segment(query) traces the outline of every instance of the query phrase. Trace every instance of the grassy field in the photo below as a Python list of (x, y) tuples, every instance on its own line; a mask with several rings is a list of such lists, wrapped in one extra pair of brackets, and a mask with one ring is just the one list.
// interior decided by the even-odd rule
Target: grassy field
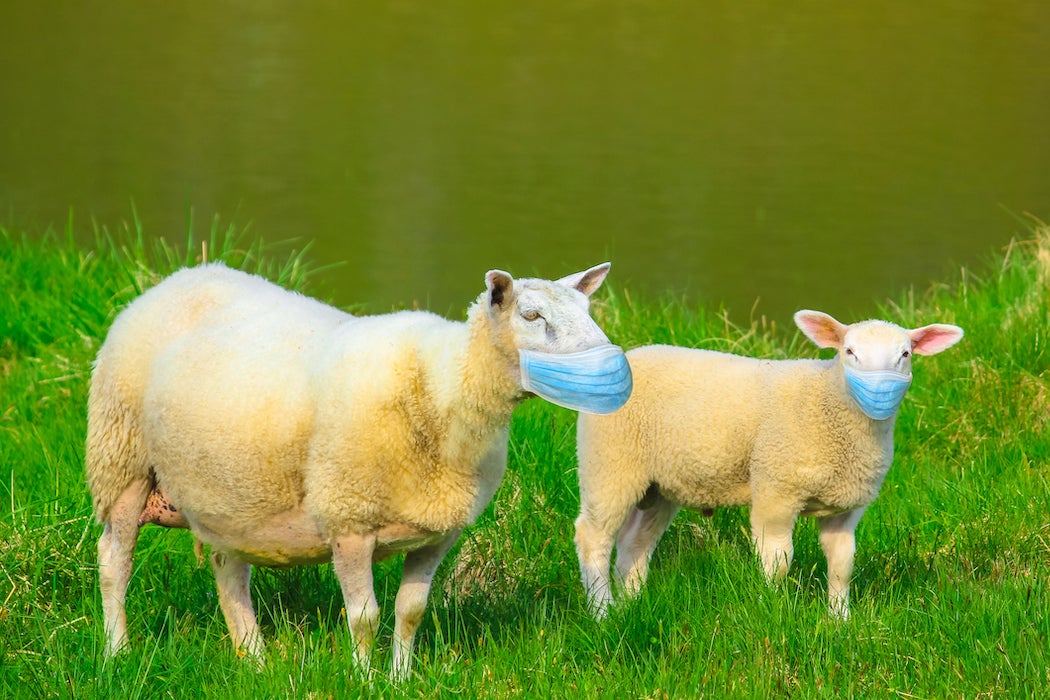
[[(300, 257), (276, 260), (260, 246), (239, 246), (245, 237), (219, 227), (174, 245), (145, 245), (137, 229), (100, 234), (96, 247), (78, 247), (67, 234), (32, 238), (0, 228), (0, 697), (259, 697), (322, 698), (341, 696), (474, 697), (1038, 697), (1050, 686), (1050, 400), (1050, 230), (1036, 223), (1027, 240), (989, 257), (985, 266), (883, 304), (882, 315), (904, 326), (946, 321), (966, 328), (966, 339), (940, 357), (920, 358), (898, 421), (896, 460), (879, 497), (860, 523), (851, 619), (837, 623), (825, 614), (825, 572), (813, 522), (799, 523), (794, 568), (785, 584), (767, 588), (749, 549), (746, 509), (679, 515), (656, 551), (649, 583), (640, 597), (597, 624), (585, 612), (571, 533), (578, 504), (574, 466), (574, 414), (533, 400), (514, 413), (508, 474), (495, 499), (441, 567), (419, 637), (413, 677), (396, 687), (385, 676), (401, 562), (394, 560), (375, 567), (382, 618), (376, 673), (364, 679), (354, 672), (339, 588), (330, 566), (255, 571), (252, 590), (268, 647), (268, 664), (258, 671), (231, 652), (209, 568), (198, 568), (188, 532), (144, 528), (127, 597), (132, 648), (115, 662), (104, 663), (95, 548), (98, 535), (82, 473), (86, 396), (91, 362), (117, 309), (165, 274), (206, 254), (310, 292), (309, 270)], [(636, 300), (615, 284), (600, 294), (594, 313), (613, 340), (626, 347), (655, 342), (737, 351), (765, 357), (814, 356), (819, 352), (783, 322), (735, 325), (718, 313), (676, 300)]]

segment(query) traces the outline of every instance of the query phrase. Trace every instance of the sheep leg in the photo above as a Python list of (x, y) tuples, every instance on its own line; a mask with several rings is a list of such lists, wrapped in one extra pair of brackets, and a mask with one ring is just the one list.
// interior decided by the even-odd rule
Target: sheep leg
[(780, 581), (786, 576), (793, 558), (793, 529), (800, 509), (776, 500), (754, 500), (751, 512), (751, 527), (753, 544), (760, 558), (767, 581), (772, 582)]
[(115, 656), (127, 642), (126, 591), (131, 576), (133, 556), (139, 533), (138, 518), (151, 487), (149, 479), (139, 479), (131, 482), (120, 494), (110, 508), (103, 532), (98, 541), (99, 575), (106, 637), (105, 654), (106, 658)]
[(651, 505), (644, 509), (636, 507), (630, 512), (618, 535), (616, 547), (616, 572), (618, 580), (626, 594), (633, 596), (639, 592), (647, 577), (650, 560), (659, 540), (679, 510), (678, 505), (657, 494)]
[(615, 530), (611, 532), (597, 524), (583, 510), (575, 523), (576, 530), (575, 539), (583, 586), (588, 601), (588, 605), (595, 618), (603, 619), (612, 600), (609, 577), (612, 550), (614, 542)]
[(251, 571), (251, 565), (244, 561), (220, 551), (213, 550), (210, 558), (215, 577), (220, 606), (227, 624), (234, 648), (259, 663), (263, 661), (263, 645), (251, 599), (249, 586)]
[(365, 671), (369, 670), (372, 650), (377, 629), (379, 612), (374, 592), (372, 562), (377, 540), (374, 533), (365, 534), (352, 533), (331, 538), (334, 569), (342, 590), (349, 628), (355, 645), (355, 657), (360, 668)]
[(448, 533), (436, 543), (407, 553), (403, 567), (402, 579), (395, 603), (395, 625), (392, 651), (393, 655), (392, 674), (395, 679), (405, 679), (410, 669), (415, 635), (422, 621), (432, 581), (438, 567), (460, 534), (460, 529)]
[(865, 510), (864, 507), (829, 517), (819, 519), (820, 542), (827, 561), (828, 589), (828, 607), (830, 615), (843, 619), (849, 617), (849, 604), (850, 582), (853, 570), (855, 549), (855, 529)]

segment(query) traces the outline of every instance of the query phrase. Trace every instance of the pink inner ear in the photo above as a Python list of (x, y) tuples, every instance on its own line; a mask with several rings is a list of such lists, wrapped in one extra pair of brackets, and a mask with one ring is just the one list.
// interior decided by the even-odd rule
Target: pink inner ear
[(944, 324), (934, 324), (908, 331), (908, 334), (912, 341), (912, 350), (915, 354), (924, 355), (931, 355), (936, 354), (950, 347), (963, 338), (963, 330), (956, 326)]
[(822, 348), (840, 348), (846, 331), (846, 327), (828, 314), (814, 311), (801, 311), (796, 313), (794, 319), (797, 325), (809, 339)]
[(610, 263), (603, 263), (587, 270), (570, 275), (557, 280), (558, 283), (576, 289), (586, 296), (590, 296), (599, 288), (609, 272), (610, 267)]

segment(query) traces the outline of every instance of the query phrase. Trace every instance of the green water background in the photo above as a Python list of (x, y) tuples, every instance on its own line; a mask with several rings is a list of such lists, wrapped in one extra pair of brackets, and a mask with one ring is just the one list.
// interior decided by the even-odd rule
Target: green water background
[(339, 265), (323, 272), (320, 287), (334, 302), (379, 311), (411, 303), (456, 316), (483, 289), (483, 272), (496, 266), (518, 275), (558, 276), (609, 259), (616, 283), (641, 296), (677, 293), (706, 306), (725, 304), (739, 321), (755, 310), (787, 325), (795, 308), (818, 308), (848, 318), (872, 313), (876, 302), (912, 284), (922, 288), (961, 265), (976, 263), (1026, 229), (1019, 216), (1050, 217), (1050, 3), (1034, 0), (839, 3), (566, 1), (504, 2), (239, 2), (141, 3), (119, 0), (105, 3), (9, 3), (0, 24), (0, 221), (32, 231), (64, 226), (72, 209), (80, 236), (88, 237), (92, 220), (114, 227), (137, 212), (148, 235), (183, 240), (190, 215), (200, 230), (216, 215), (270, 241), (313, 241), (312, 259)]

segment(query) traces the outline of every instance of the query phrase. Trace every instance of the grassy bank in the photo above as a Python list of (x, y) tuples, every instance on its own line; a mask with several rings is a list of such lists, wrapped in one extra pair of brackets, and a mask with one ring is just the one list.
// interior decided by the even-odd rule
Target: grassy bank
[[(939, 357), (917, 359), (915, 380), (898, 419), (896, 460), (880, 496), (860, 523), (851, 620), (838, 624), (825, 616), (824, 567), (812, 522), (799, 525), (792, 576), (778, 589), (767, 588), (750, 553), (745, 509), (679, 516), (656, 552), (649, 584), (641, 596), (599, 625), (585, 614), (571, 537), (578, 503), (574, 470), (574, 414), (534, 400), (515, 411), (508, 475), (492, 504), (442, 566), (418, 641), (415, 675), (395, 689), (381, 672), (366, 680), (354, 675), (337, 582), (329, 566), (254, 573), (253, 590), (270, 662), (258, 673), (231, 652), (209, 569), (197, 567), (188, 533), (144, 528), (127, 597), (132, 648), (115, 663), (102, 664), (102, 622), (95, 567), (96, 526), (82, 476), (86, 393), (91, 361), (117, 309), (165, 274), (206, 254), (310, 292), (302, 259), (275, 260), (258, 246), (240, 247), (236, 233), (218, 227), (176, 245), (146, 245), (136, 230), (119, 232), (87, 250), (61, 235), (32, 240), (0, 229), (0, 697), (326, 697), (338, 695), (528, 697), (844, 697), (1035, 697), (1050, 684), (1050, 466), (1050, 372), (1050, 230), (1040, 227), (981, 268), (886, 303), (882, 315), (906, 326), (949, 321), (967, 329), (965, 341)], [(734, 325), (719, 315), (676, 300), (638, 301), (616, 286), (602, 294), (594, 312), (611, 337), (626, 347), (657, 341), (776, 357), (818, 355), (788, 324)], [(376, 588), (382, 612), (379, 666), (386, 670), (400, 562), (376, 566)]]

